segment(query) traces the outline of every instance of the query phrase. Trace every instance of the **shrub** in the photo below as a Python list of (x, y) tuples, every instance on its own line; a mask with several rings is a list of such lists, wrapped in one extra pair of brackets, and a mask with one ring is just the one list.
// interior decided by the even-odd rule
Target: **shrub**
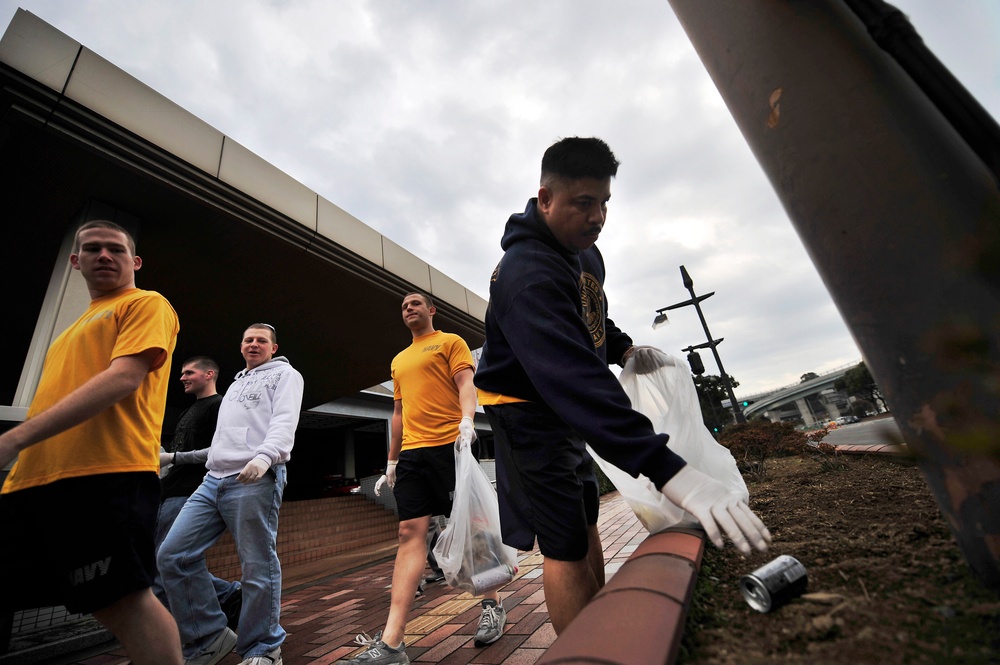
[(829, 431), (825, 426), (819, 429), (809, 431), (804, 433), (807, 442), (814, 445), (819, 445), (828, 433)]
[(818, 443), (815, 447), (811, 446), (807, 447), (806, 453), (808, 457), (817, 462), (821, 471), (825, 472), (842, 471), (848, 468), (846, 463), (834, 445), (827, 443)]
[(616, 489), (612, 482), (606, 476), (598, 464), (595, 461), (594, 466), (598, 484), (599, 495), (603, 496), (605, 494), (609, 492), (616, 491)]
[(755, 476), (759, 480), (766, 478), (766, 459), (770, 457), (782, 457), (801, 454), (806, 443), (806, 435), (799, 431), (790, 423), (774, 423), (766, 421), (751, 421), (730, 426), (724, 430), (720, 438), (720, 443), (729, 449), (733, 455), (741, 472)]

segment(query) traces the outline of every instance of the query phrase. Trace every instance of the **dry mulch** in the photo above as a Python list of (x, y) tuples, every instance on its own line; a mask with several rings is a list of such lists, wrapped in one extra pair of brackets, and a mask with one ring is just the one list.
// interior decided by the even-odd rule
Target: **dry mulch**
[[(824, 663), (1000, 663), (1000, 594), (984, 588), (968, 568), (919, 469), (915, 464), (874, 457), (812, 455), (768, 460), (763, 480), (747, 478), (752, 506), (769, 527), (775, 540), (771, 551), (744, 560), (731, 545), (722, 551), (707, 547), (678, 662), (690, 664)], [(738, 590), (739, 578), (781, 554), (791, 555), (805, 565), (809, 575), (808, 594), (764, 615), (748, 607)]]

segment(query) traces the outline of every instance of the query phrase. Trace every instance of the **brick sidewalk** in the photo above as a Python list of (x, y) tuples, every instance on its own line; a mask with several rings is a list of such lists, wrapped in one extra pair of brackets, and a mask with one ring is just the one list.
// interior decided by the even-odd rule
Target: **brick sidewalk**
[[(521, 555), (518, 576), (500, 592), (508, 617), (503, 637), (485, 648), (475, 648), (473, 638), (480, 614), (479, 602), (467, 593), (456, 591), (441, 583), (430, 586), (422, 597), (415, 600), (406, 628), (407, 652), (411, 661), (459, 665), (468, 663), (481, 664), (527, 665), (535, 662), (556, 639), (544, 601), (542, 582), (542, 556), (535, 550)], [(362, 631), (372, 635), (383, 627), (388, 613), (393, 562), (390, 558), (342, 575), (332, 576), (284, 590), (281, 623), (289, 634), (281, 650), (286, 665), (327, 664), (351, 656), (362, 648), (354, 644), (354, 637)], [(648, 535), (616, 492), (602, 498), (599, 528), (604, 548), (608, 580)], [(129, 660), (118, 650), (77, 661), (75, 665), (122, 665)], [(222, 665), (237, 665), (241, 659), (233, 653), (222, 661)]]

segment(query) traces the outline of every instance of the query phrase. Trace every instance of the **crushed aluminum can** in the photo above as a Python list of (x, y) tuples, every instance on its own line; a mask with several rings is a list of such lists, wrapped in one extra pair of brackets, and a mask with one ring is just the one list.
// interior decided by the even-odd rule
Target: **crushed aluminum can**
[(808, 575), (805, 567), (796, 558), (786, 555), (782, 555), (740, 579), (740, 590), (747, 603), (758, 612), (767, 613), (805, 592), (808, 585)]

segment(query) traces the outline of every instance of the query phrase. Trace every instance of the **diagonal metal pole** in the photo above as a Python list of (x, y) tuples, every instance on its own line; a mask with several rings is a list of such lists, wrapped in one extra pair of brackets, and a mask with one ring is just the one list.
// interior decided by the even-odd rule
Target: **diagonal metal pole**
[(668, 0), (761, 167), (769, 179), (884, 394), (968, 562), (985, 584), (1000, 591), (1000, 330), (1000, 129), (926, 48), (900, 11), (879, 0), (815, 0), (808, 2), (776, 2), (772, 0)]

